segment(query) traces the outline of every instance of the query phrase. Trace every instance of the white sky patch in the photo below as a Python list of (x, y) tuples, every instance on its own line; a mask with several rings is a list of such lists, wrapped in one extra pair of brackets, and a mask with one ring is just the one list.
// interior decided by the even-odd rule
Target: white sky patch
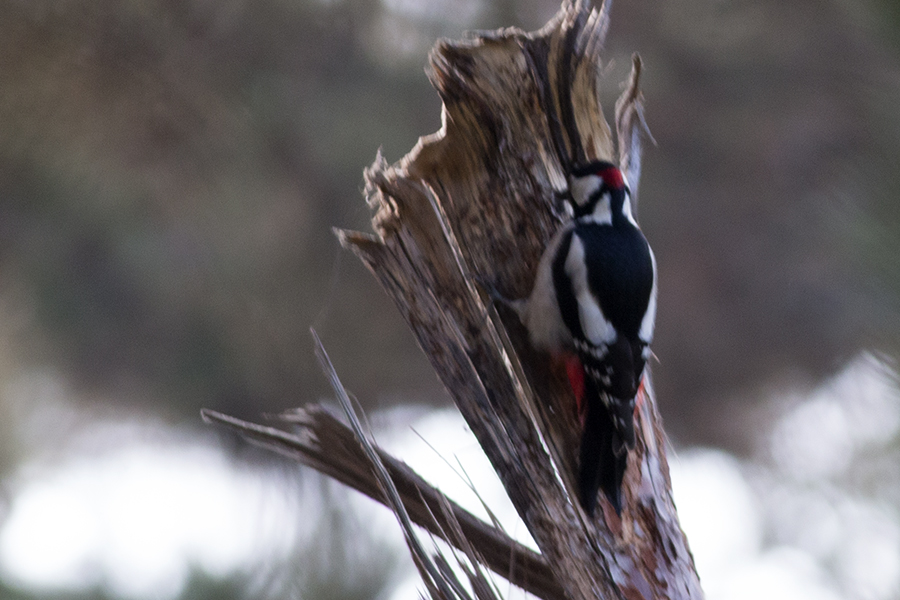
[[(166, 444), (137, 441), (101, 454), (74, 457), (48, 472), (24, 477), (0, 534), (0, 573), (11, 582), (34, 589), (55, 590), (89, 589), (98, 585), (126, 598), (168, 598), (179, 594), (193, 565), (214, 576), (223, 576), (272, 556), (285, 555), (294, 543), (297, 512), (281, 484), (258, 473), (236, 467), (215, 446)], [(135, 426), (121, 425), (134, 431)]]
[(865, 600), (878, 600), (897, 597), (900, 587), (900, 527), (896, 512), (870, 502), (845, 500), (839, 508), (845, 534), (836, 550), (837, 560), (837, 574), (849, 596)]
[(828, 583), (826, 576), (818, 565), (806, 554), (790, 547), (776, 547), (743, 563), (735, 564), (726, 581), (716, 581), (705, 588), (709, 600), (757, 600), (761, 598), (768, 600), (837, 600), (841, 598)]
[(753, 491), (743, 476), (737, 460), (722, 451), (697, 449), (670, 455), (670, 468), (674, 498), (683, 530), (686, 534), (704, 586), (727, 576), (727, 570), (735, 565), (748, 560), (760, 551), (762, 532), (761, 516)]
[[(418, 473), (463, 507), (482, 519), (489, 520), (481, 499), (510, 535), (535, 549), (534, 543), (516, 512), (492, 466), (459, 412), (455, 408), (425, 413), (401, 409), (390, 411), (386, 416), (389, 426), (376, 435), (377, 442), (388, 451), (408, 464)], [(468, 486), (469, 479), (474, 487), (474, 491)]]
[(765, 547), (763, 543), (764, 516), (754, 490), (743, 474), (741, 463), (731, 456), (718, 450), (695, 449), (681, 453), (670, 460), (674, 496), (682, 527), (689, 541), (704, 591), (708, 600), (755, 600), (761, 598), (772, 600), (840, 600), (840, 596), (826, 573), (811, 554), (792, 546)]
[(824, 396), (811, 399), (799, 405), (780, 421), (773, 432), (772, 451), (779, 465), (791, 477), (797, 479), (812, 480), (839, 475), (847, 469), (851, 462), (854, 444), (851, 432), (847, 426), (847, 414), (840, 402), (833, 397)]

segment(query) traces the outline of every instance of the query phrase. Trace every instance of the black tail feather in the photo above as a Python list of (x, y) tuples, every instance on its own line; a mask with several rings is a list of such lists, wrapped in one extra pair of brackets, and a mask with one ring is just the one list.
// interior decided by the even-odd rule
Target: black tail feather
[(620, 516), (622, 506), (621, 489), (627, 462), (628, 448), (634, 445), (633, 420), (629, 413), (623, 432), (618, 430), (612, 412), (603, 402), (596, 384), (586, 377), (585, 399), (587, 403), (587, 410), (581, 444), (580, 458), (579, 490), (581, 497), (581, 503), (585, 511), (592, 516), (596, 507), (598, 493), (600, 489)]

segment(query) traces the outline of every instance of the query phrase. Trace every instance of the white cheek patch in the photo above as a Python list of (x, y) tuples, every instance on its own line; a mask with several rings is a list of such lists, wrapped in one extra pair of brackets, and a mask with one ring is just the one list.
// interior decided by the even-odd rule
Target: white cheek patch
[(566, 272), (571, 279), (575, 297), (577, 301), (581, 326), (586, 339), (596, 346), (608, 345), (615, 341), (617, 335), (614, 327), (607, 321), (589, 288), (587, 278), (587, 271), (584, 259), (584, 246), (577, 234), (572, 237), (570, 250), (566, 260)]
[(612, 214), (610, 204), (610, 196), (609, 192), (605, 192), (597, 202), (591, 214), (584, 219), (599, 224), (612, 224)]
[(596, 175), (588, 175), (583, 177), (571, 178), (570, 183), (570, 191), (576, 205), (580, 206), (584, 206), (590, 197), (600, 189), (603, 184), (602, 178)]

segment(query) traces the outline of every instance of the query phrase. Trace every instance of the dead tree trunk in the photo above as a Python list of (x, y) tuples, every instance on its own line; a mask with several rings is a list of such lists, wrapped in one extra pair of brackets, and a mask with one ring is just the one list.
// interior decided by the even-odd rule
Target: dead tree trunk
[[(591, 11), (584, 0), (565, 1), (559, 13), (540, 31), (530, 34), (512, 29), (483, 33), (465, 42), (439, 42), (430, 56), (429, 76), (444, 103), (441, 130), (424, 138), (396, 165), (387, 165), (380, 157), (366, 173), (368, 202), (374, 211), (374, 235), (340, 231), (341, 241), (361, 258), (392, 297), (495, 468), (517, 510), (540, 549), (531, 567), (550, 579), (537, 594), (545, 597), (592, 598), (700, 599), (702, 594), (692, 559), (672, 501), (663, 430), (651, 388), (636, 417), (638, 440), (626, 472), (622, 518), (607, 508), (590, 520), (579, 507), (574, 481), (579, 434), (573, 398), (563, 373), (553, 371), (546, 356), (533, 351), (516, 316), (494, 308), (477, 281), (489, 281), (510, 298), (528, 295), (542, 250), (561, 222), (560, 201), (566, 186), (565, 174), (573, 164), (599, 158), (619, 163), (636, 196), (640, 166), (641, 98), (639, 88), (640, 62), (636, 57), (631, 80), (616, 107), (617, 148), (599, 104), (600, 49), (608, 23), (607, 6)], [(266, 428), (237, 424), (253, 437), (274, 445), (321, 469), (322, 457), (314, 459), (286, 434), (259, 432)], [(421, 524), (440, 512), (433, 507), (416, 520)], [(489, 565), (521, 586), (523, 578)], [(207, 418), (236, 425), (225, 417), (206, 412)], [(318, 438), (313, 445), (326, 448), (328, 440)], [(366, 492), (379, 498), (378, 487)]]

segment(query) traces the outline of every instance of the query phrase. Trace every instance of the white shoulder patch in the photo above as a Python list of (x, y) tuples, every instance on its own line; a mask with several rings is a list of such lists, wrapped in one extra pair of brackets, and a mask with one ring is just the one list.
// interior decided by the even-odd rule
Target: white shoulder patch
[(649, 345), (652, 341), (655, 327), (655, 320), (657, 309), (657, 267), (655, 257), (651, 248), (650, 253), (653, 270), (653, 281), (651, 293), (646, 312), (641, 323), (639, 334), (640, 340)]
[(566, 262), (566, 271), (572, 282), (574, 294), (578, 304), (579, 316), (583, 332), (588, 341), (597, 346), (608, 345), (615, 341), (617, 335), (614, 327), (604, 316), (598, 302), (591, 292), (588, 283), (588, 277), (585, 259), (584, 245), (576, 232), (572, 238), (570, 249)]

